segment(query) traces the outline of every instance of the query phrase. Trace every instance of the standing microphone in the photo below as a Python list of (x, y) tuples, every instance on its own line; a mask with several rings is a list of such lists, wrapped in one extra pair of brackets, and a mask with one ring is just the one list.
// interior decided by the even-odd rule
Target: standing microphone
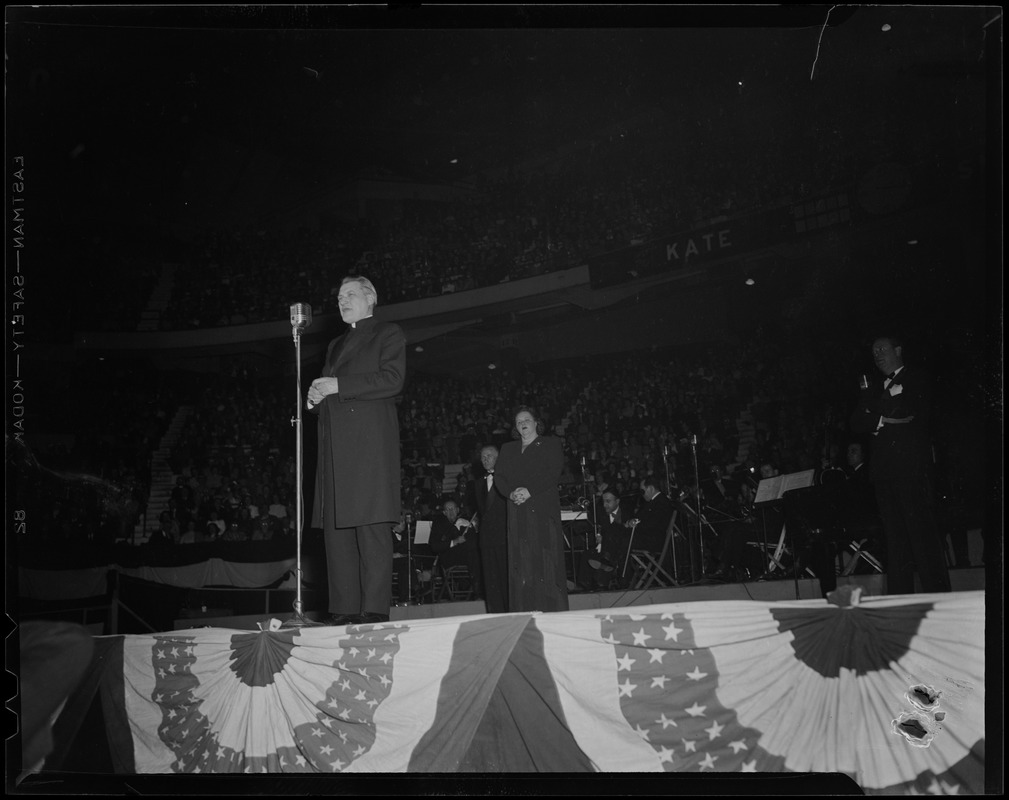
[(291, 324), (293, 328), (300, 329), (304, 329), (310, 326), (312, 322), (312, 312), (310, 304), (300, 303), (295, 303), (290, 306)]

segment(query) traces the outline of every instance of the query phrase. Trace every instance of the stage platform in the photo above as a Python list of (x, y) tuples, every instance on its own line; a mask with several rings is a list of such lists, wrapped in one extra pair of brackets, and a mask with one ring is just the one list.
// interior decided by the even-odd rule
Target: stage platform
[[(660, 794), (699, 793), (695, 779), (716, 778), (703, 793), (762, 793), (758, 775), (831, 776), (845, 780), (842, 789), (800, 791), (804, 794), (982, 794), (992, 782), (985, 760), (985, 593), (980, 591), (865, 597), (844, 589), (831, 599), (794, 599), (794, 581), (680, 587), (636, 594), (573, 595), (571, 612), (488, 614), (460, 602), (396, 609), (398, 619), (379, 625), (282, 627), (276, 619), (257, 631), (234, 630), (234, 617), (216, 627), (89, 638), (71, 627), (42, 628), (22, 665), (23, 696), (47, 697), (63, 666), (52, 650), (90, 641), (93, 654), (53, 729), (53, 751), (22, 789), (79, 788), (81, 776), (122, 776), (129, 792), (186, 794), (222, 792), (222, 774), (260, 782), (241, 785), (252, 794), (282, 794), (276, 775), (298, 794), (369, 793), (375, 785), (347, 784), (347, 777), (430, 775), (429, 793), (512, 794), (523, 789), (500, 778), (541, 773), (530, 787), (550, 793), (599, 793), (601, 783), (576, 785), (577, 776), (647, 777)], [(490, 783), (450, 787), (451, 776), (481, 777)], [(774, 794), (796, 794), (793, 784), (775, 784)], [(814, 582), (799, 582), (799, 594), (818, 592)], [(619, 794), (629, 787), (609, 784)]]
[[(737, 583), (709, 580), (667, 588), (613, 592), (573, 592), (569, 594), (569, 606), (572, 611), (586, 611), (688, 602), (749, 600), (763, 602), (820, 599), (821, 593), (818, 579), (791, 578)], [(391, 621), (444, 618), (485, 614), (486, 610), (482, 600), (462, 602), (450, 602), (392, 607), (390, 614)], [(175, 620), (174, 629), (179, 630), (201, 627), (227, 628), (238, 630), (260, 630), (263, 623), (275, 618), (285, 623), (290, 617), (291, 613), (282, 613), (223, 616), (213, 614), (197, 615)], [(972, 591), (985, 589), (985, 571), (984, 566), (950, 570), (953, 591)], [(862, 587), (864, 597), (885, 595), (885, 576), (877, 574), (838, 576), (838, 586), (855, 585)], [(310, 609), (305, 614), (311, 621), (326, 615)]]

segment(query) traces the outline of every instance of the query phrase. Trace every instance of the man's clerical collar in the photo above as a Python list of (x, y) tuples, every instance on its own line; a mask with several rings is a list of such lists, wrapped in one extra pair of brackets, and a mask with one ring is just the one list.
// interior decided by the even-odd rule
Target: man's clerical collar
[(351, 324), (351, 328), (357, 329), (356, 328), (358, 322), (368, 319), (369, 319), (373, 317), (373, 315), (369, 315), (369, 316), (361, 318), (361, 319), (352, 323)]

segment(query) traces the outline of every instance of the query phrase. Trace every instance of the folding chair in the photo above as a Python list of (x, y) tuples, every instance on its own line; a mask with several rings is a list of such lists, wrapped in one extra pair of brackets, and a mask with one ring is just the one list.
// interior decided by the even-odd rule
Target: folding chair
[(446, 598), (451, 601), (467, 600), (471, 599), (473, 591), (472, 581), (468, 568), (463, 565), (457, 565), (441, 568), (436, 565), (435, 572), (440, 572), (441, 582), (436, 602), (440, 602)]
[(438, 593), (443, 581), (434, 561), (431, 566), (417, 570), (412, 599), (418, 604), (422, 604), (426, 601), (432, 603), (436, 602)]
[[(662, 587), (669, 587), (677, 585), (677, 581), (675, 577), (669, 574), (663, 566), (675, 546), (674, 537), (677, 532), (675, 524), (678, 513), (677, 509), (673, 514), (668, 525), (661, 552), (657, 558), (653, 552), (645, 550), (633, 550), (633, 542), (634, 530), (632, 530), (631, 539), (629, 546), (629, 558), (634, 563), (635, 579), (634, 589), (647, 589), (656, 584)], [(627, 564), (625, 560), (625, 576)]]
[(849, 542), (848, 547), (854, 554), (849, 560), (847, 565), (841, 572), (841, 576), (850, 576), (854, 571), (857, 566), (860, 559), (864, 560), (878, 573), (883, 573), (884, 569), (880, 561), (868, 551), (865, 547), (869, 539), (865, 538), (860, 540), (853, 540)]
[[(773, 571), (775, 565), (781, 567), (783, 571), (785, 569), (780, 560), (784, 554), (791, 554), (794, 560), (797, 556), (788, 548), (785, 545), (787, 526), (783, 524), (777, 545), (771, 558), (773, 565), (769, 566), (769, 572)], [(803, 572), (814, 579), (816, 575), (810, 567), (803, 564)]]

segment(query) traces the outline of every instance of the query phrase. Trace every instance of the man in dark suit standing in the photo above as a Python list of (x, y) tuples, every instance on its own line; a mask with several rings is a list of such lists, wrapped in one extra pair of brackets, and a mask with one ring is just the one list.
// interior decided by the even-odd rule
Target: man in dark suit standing
[(485, 474), (474, 482), (474, 496), (477, 512), (480, 560), (486, 609), (488, 613), (505, 613), (508, 609), (507, 541), (506, 537), (507, 501), (494, 486), (493, 477), (499, 451), (495, 445), (487, 445), (481, 449), (480, 458)]
[(319, 415), (317, 467), (312, 525), (324, 531), (328, 572), (330, 625), (388, 622), (392, 588), (393, 542), (391, 529), (400, 516), (400, 449), (398, 420), (395, 399), (404, 386), (406, 341), (403, 331), (395, 324), (377, 321), (373, 315), (378, 296), (372, 283), (364, 277), (346, 277), (337, 296), (342, 319), (351, 327), (329, 345), (323, 375), (315, 380), (308, 391), (308, 409)]
[(931, 474), (932, 464), (929, 434), (930, 402), (930, 379), (924, 371), (903, 365), (903, 343), (893, 335), (875, 339), (872, 352), (876, 367), (885, 377), (881, 388), (866, 380), (850, 422), (853, 431), (874, 436), (870, 469), (886, 541), (887, 563), (887, 589), (890, 594), (914, 593), (914, 574), (916, 569), (924, 592), (950, 591), (950, 580), (935, 513)]
[(430, 539), (430, 548), (437, 556), (438, 567), (465, 566), (469, 572), (471, 585), (476, 596), (481, 595), (480, 558), (476, 531), (471, 522), (459, 516), (459, 507), (455, 500), (450, 499), (445, 501), (442, 507), (442, 514), (433, 520)]

